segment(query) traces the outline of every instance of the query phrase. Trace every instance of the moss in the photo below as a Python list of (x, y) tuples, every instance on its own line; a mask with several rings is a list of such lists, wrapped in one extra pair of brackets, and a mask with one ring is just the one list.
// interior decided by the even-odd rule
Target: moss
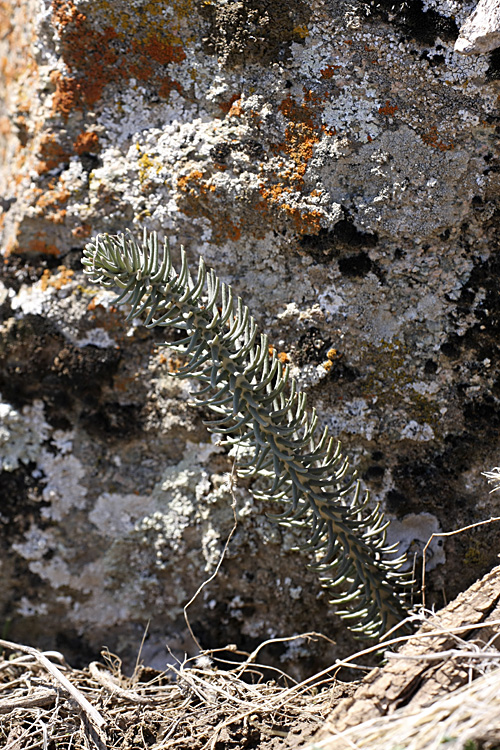
[(465, 553), (464, 557), (464, 561), (465, 565), (470, 566), (484, 567), (488, 560), (488, 556), (484, 554), (484, 550), (478, 545), (474, 545), (469, 547)]
[(398, 338), (391, 341), (381, 341), (379, 345), (372, 344), (362, 346), (364, 364), (363, 369), (367, 374), (359, 385), (364, 396), (371, 399), (376, 396), (378, 407), (393, 406), (395, 401), (399, 396), (403, 401), (405, 413), (408, 421), (413, 420), (420, 424), (427, 423), (434, 429), (439, 428), (441, 416), (439, 409), (439, 404), (414, 390), (411, 386), (415, 379), (415, 375), (408, 363), (411, 353), (407, 345)]

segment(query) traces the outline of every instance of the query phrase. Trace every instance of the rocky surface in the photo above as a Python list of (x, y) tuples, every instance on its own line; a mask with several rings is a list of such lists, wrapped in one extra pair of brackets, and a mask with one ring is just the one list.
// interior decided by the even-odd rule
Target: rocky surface
[[(233, 462), (202, 427), (203, 413), (188, 406), (188, 385), (168, 377), (177, 364), (156, 334), (126, 323), (108, 295), (91, 288), (81, 272), (80, 255), (86, 240), (97, 232), (149, 227), (185, 246), (192, 262), (200, 255), (242, 296), (316, 406), (321, 420), (338, 436), (372, 494), (399, 524), (393, 530), (412, 554), (421, 550), (428, 532), (453, 529), (498, 514), (481, 473), (498, 463), (498, 137), (499, 53), (462, 56), (453, 47), (476, 3), (450, 0), (280, 2), (256, 0), (218, 2), (122, 0), (7, 0), (0, 4), (0, 94), (5, 105), (0, 117), (0, 232), (4, 258), (0, 294), (1, 616), (10, 637), (65, 649), (71, 658), (91, 656), (104, 644), (133, 660), (147, 622), (151, 625), (143, 656), (153, 664), (165, 662), (165, 641), (177, 653), (192, 650), (181, 609), (213, 569), (234, 521), (228, 477)], [(338, 643), (275, 647), (267, 658), (303, 674), (326, 663), (353, 646), (293, 546), (296, 539), (273, 526), (242, 483), (234, 489), (238, 526), (219, 574), (189, 610), (193, 628), (203, 645), (252, 647), (266, 638), (320, 629)], [(434, 567), (428, 579), (430, 601), (439, 606), (490, 569), (497, 557), (499, 529), (493, 525), (433, 543)]]

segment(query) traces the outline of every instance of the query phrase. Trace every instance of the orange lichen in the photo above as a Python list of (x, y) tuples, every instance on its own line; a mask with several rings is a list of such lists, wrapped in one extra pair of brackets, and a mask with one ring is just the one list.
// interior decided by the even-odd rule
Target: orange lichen
[(172, 90), (176, 90), (181, 96), (184, 93), (182, 85), (178, 82), (166, 76), (160, 85), (158, 90), (158, 94), (161, 98), (168, 99)]
[(297, 37), (301, 39), (305, 39), (309, 34), (309, 31), (306, 25), (298, 25), (293, 28), (293, 34), (297, 36)]
[[(289, 94), (280, 102), (279, 111), (289, 121), (285, 128), (283, 141), (274, 144), (273, 149), (276, 155), (283, 154), (286, 159), (278, 163), (274, 178), (274, 184), (261, 184), (260, 191), (262, 199), (257, 206), (257, 210), (261, 212), (267, 221), (272, 222), (272, 213), (278, 209), (281, 214), (287, 216), (292, 220), (298, 234), (317, 234), (321, 228), (321, 222), (324, 217), (324, 211), (314, 205), (308, 205), (308, 198), (317, 196), (319, 191), (313, 190), (308, 196), (304, 191), (305, 175), (316, 145), (324, 135), (331, 136), (336, 134), (336, 129), (329, 129), (321, 120), (322, 110), (330, 95), (328, 91), (304, 89), (302, 103)], [(332, 77), (337, 66), (327, 66), (323, 71), (322, 78), (327, 79)]]
[[(158, 64), (163, 65), (182, 62), (186, 56), (182, 46), (171, 44), (152, 35), (149, 39), (138, 41), (132, 39), (132, 46), (135, 57), (128, 62), (128, 73), (143, 81), (153, 80), (158, 72)], [(159, 95), (166, 99), (174, 88), (181, 94), (183, 93), (181, 84), (162, 72), (161, 76), (156, 76), (160, 82)]]
[(285, 142), (279, 146), (279, 150), (286, 154), (295, 163), (295, 169), (289, 175), (290, 182), (297, 182), (302, 184), (305, 173), (307, 169), (308, 163), (312, 157), (315, 144), (319, 142), (319, 136), (316, 128), (312, 127), (305, 123), (299, 122), (293, 122), (285, 129)]
[(443, 152), (455, 149), (453, 143), (446, 143), (438, 137), (437, 126), (432, 126), (427, 133), (421, 136), (423, 143), (430, 146), (433, 148)]
[(343, 354), (336, 349), (332, 348), (326, 353), (327, 360), (321, 364), (322, 366), (327, 372), (331, 370), (334, 362), (342, 358)]
[(239, 94), (235, 94), (226, 102), (220, 102), (219, 105), (220, 108), (224, 114), (228, 114), (231, 111), (233, 104), (241, 99), (241, 95)]
[(67, 201), (70, 196), (70, 194), (65, 188), (57, 190), (54, 185), (49, 185), (49, 190), (42, 192), (40, 196), (36, 201), (35, 206), (43, 212), (47, 209), (51, 209), (59, 206)]
[[(320, 96), (309, 90), (304, 90), (304, 102), (298, 103), (290, 94), (280, 103), (279, 110), (290, 121), (286, 128), (283, 142), (275, 144), (273, 151), (286, 155), (290, 166), (276, 175), (277, 183), (271, 186), (261, 185), (260, 192), (262, 200), (257, 207), (270, 221), (270, 208), (275, 207), (292, 219), (296, 230), (300, 234), (317, 234), (321, 228), (320, 220), (323, 212), (315, 208), (310, 209), (301, 205), (295, 205), (288, 199), (287, 194), (295, 193), (303, 188), (305, 174), (309, 162), (313, 155), (314, 147), (319, 140), (324, 127), (318, 120), (321, 106), (327, 95)], [(279, 169), (283, 170), (284, 164), (281, 164)]]
[(41, 279), (41, 285), (42, 291), (46, 291), (49, 285), (59, 291), (62, 287), (71, 282), (72, 278), (74, 275), (74, 271), (62, 265), (57, 268), (59, 272), (57, 276), (52, 276), (50, 269), (44, 269)]
[(173, 374), (177, 373), (185, 364), (185, 360), (177, 355), (172, 357), (168, 357), (168, 362), (167, 367), (169, 372)]
[(327, 359), (326, 361), (322, 363), (323, 368), (329, 372), (332, 367), (334, 362), (342, 357), (344, 355), (340, 352), (333, 348), (328, 351), (326, 355)]
[(33, 203), (35, 212), (38, 217), (43, 217), (44, 220), (55, 224), (60, 224), (64, 223), (66, 216), (66, 209), (63, 207), (71, 195), (64, 186), (58, 187), (56, 182), (52, 179), (48, 184), (45, 190), (38, 188), (33, 189)]
[(293, 220), (296, 231), (300, 234), (317, 234), (321, 228), (320, 220), (322, 215), (321, 211), (291, 204), (287, 197), (287, 193), (295, 192), (303, 187), (305, 174), (309, 162), (312, 157), (315, 145), (319, 140), (322, 127), (317, 121), (318, 117), (317, 106), (325, 99), (305, 90), (304, 103), (298, 104), (289, 94), (281, 103), (279, 108), (282, 114), (290, 121), (286, 128), (284, 141), (274, 146), (275, 152), (285, 154), (293, 165), (277, 176), (279, 182), (269, 187), (261, 185), (260, 191), (262, 201), (258, 208), (266, 214), (271, 206), (278, 208)]
[(38, 155), (40, 160), (37, 169), (38, 174), (43, 174), (59, 166), (61, 163), (68, 162), (70, 156), (66, 149), (58, 142), (55, 134), (50, 132), (43, 135), (40, 140), (40, 145)]
[(63, 224), (66, 218), (67, 213), (66, 209), (59, 209), (61, 210), (54, 211), (47, 215), (47, 220), (55, 224)]
[(236, 242), (240, 240), (242, 232), (241, 225), (235, 222), (231, 217), (231, 210), (219, 209), (214, 212), (213, 206), (202, 207), (201, 214), (210, 221), (212, 228), (212, 237), (214, 242), (218, 244), (228, 241)]
[(389, 101), (386, 101), (385, 105), (384, 106), (379, 108), (379, 113), (385, 116), (392, 116), (396, 112), (398, 108), (397, 105), (391, 105)]
[(107, 27), (101, 32), (92, 28), (84, 14), (79, 12), (71, 0), (52, 0), (53, 19), (61, 34), (61, 50), (63, 59), (70, 73), (68, 77), (59, 76), (56, 82), (56, 95), (54, 103), (54, 109), (67, 117), (72, 108), (85, 106), (92, 106), (99, 100), (107, 83), (118, 78), (121, 72), (117, 53), (110, 42), (118, 36), (113, 27)]
[(212, 228), (212, 234), (214, 242), (219, 243), (227, 240), (236, 241), (240, 239), (242, 230), (240, 224), (235, 221), (229, 209), (220, 206), (215, 202), (216, 196), (216, 186), (204, 178), (204, 174), (200, 170), (195, 170), (189, 174), (180, 177), (177, 184), (180, 192), (185, 196), (180, 209), (188, 216), (203, 216), (210, 221)]
[(51, 271), (49, 269), (45, 269), (40, 280), (41, 284), (41, 287), (42, 291), (46, 291), (48, 287), (49, 280), (51, 275)]
[(226, 215), (224, 221), (220, 222), (219, 226), (215, 228), (214, 237), (216, 240), (221, 241), (228, 239), (237, 242), (241, 237), (241, 228)]
[(321, 224), (320, 220), (323, 215), (321, 212), (315, 209), (310, 211), (297, 209), (284, 204), (283, 208), (293, 219), (296, 229), (299, 234), (315, 235), (318, 234), (321, 228)]
[(151, 60), (140, 56), (136, 62), (130, 62), (129, 67), (129, 73), (135, 78), (141, 81), (146, 81), (150, 79), (153, 74), (154, 67)]
[(81, 95), (80, 86), (76, 79), (72, 77), (65, 77), (58, 71), (53, 71), (50, 76), (51, 81), (55, 87), (55, 91), (53, 97), (52, 102), (53, 112), (59, 112), (66, 120), (72, 110), (81, 105)]
[[(283, 365), (284, 364), (290, 361), (289, 359), (289, 355), (285, 352), (282, 351), (277, 353), (277, 357)], [(268, 348), (269, 355), (271, 358), (276, 350), (274, 346), (270, 344)]]
[(342, 67), (341, 65), (327, 65), (324, 69), (320, 69), (320, 72), (321, 78), (326, 79), (330, 79), (334, 77), (336, 71)]
[(304, 96), (304, 103), (307, 104), (307, 103), (320, 106), (324, 104), (330, 97), (330, 91), (325, 91), (321, 94), (316, 92), (311, 89), (307, 89), (303, 86)]
[(318, 121), (319, 112), (318, 108), (327, 96), (320, 97), (309, 91), (305, 91), (303, 104), (299, 104), (289, 95), (281, 102), (279, 109), (290, 122), (285, 131), (285, 138), (283, 142), (275, 146), (275, 151), (285, 153), (295, 164), (295, 168), (292, 172), (285, 175), (290, 182), (302, 183), (308, 163), (312, 156), (314, 146), (319, 140), (319, 135), (324, 128)]
[(290, 93), (280, 104), (278, 109), (286, 118), (295, 123), (303, 123), (310, 127), (318, 127), (317, 121), (318, 113), (312, 109), (310, 105), (318, 105), (325, 101), (327, 94), (321, 97), (310, 90), (304, 89), (304, 103), (298, 104)]
[(260, 191), (263, 200), (256, 206), (256, 210), (261, 212), (265, 216), (267, 220), (270, 220), (269, 209), (273, 206), (277, 207), (293, 220), (296, 231), (300, 234), (318, 234), (321, 228), (321, 222), (322, 212), (316, 209), (309, 210), (298, 206), (294, 206), (287, 202), (284, 196), (292, 189), (281, 184), (267, 188), (261, 184)]
[[(143, 44), (143, 48), (146, 55), (160, 64), (164, 65), (172, 62), (177, 63), (181, 62), (187, 57), (181, 45), (173, 45), (157, 37), (153, 37)], [(134, 42), (135, 51), (140, 50), (140, 43)]]
[(80, 156), (86, 153), (92, 153), (97, 154), (100, 150), (100, 145), (98, 135), (92, 131), (84, 132), (79, 134), (73, 144), (75, 153)]
[(177, 183), (180, 190), (185, 193), (189, 193), (191, 195), (195, 195), (199, 192), (201, 194), (207, 193), (209, 189), (214, 189), (214, 185), (209, 187), (208, 183), (203, 181), (203, 171), (195, 170), (190, 173), (179, 178)]
[(108, 22), (116, 28), (121, 42), (132, 39), (136, 40), (141, 39), (146, 41), (152, 39), (157, 38), (172, 45), (181, 45), (180, 31), (183, 24), (181, 20), (192, 16), (193, 0), (169, 0), (169, 7), (174, 11), (173, 15), (165, 15), (164, 4), (151, 0), (141, 3), (140, 13), (133, 3), (119, 3), (108, 0), (94, 0), (94, 6), (103, 11)]
[(56, 90), (54, 96), (54, 110), (67, 117), (74, 108), (92, 107), (101, 97), (105, 86), (114, 81), (133, 76), (140, 80), (153, 82), (161, 91), (161, 96), (167, 96), (173, 88), (182, 92), (180, 84), (172, 80), (159, 66), (182, 62), (186, 56), (181, 44), (173, 42), (173, 38), (164, 38), (151, 30), (151, 25), (143, 37), (132, 35), (128, 36), (111, 25), (104, 26), (103, 30), (95, 30), (85, 14), (79, 11), (71, 0), (52, 0), (53, 20), (59, 31), (61, 39), (61, 53), (69, 74), (64, 76), (57, 72), (52, 76)]
[(57, 257), (60, 253), (59, 249), (53, 244), (46, 242), (42, 238), (37, 238), (32, 240), (25, 245), (21, 249), (19, 246), (16, 248), (17, 252), (24, 252), (42, 254), (49, 255)]
[[(254, 218), (236, 220), (217, 195), (217, 184), (213, 176), (215, 170), (230, 169), (225, 163), (218, 164), (215, 157), (211, 172), (195, 170), (179, 178), (177, 185), (179, 192), (181, 209), (187, 216), (201, 216), (207, 218), (212, 227), (213, 241), (238, 240), (243, 230), (251, 231), (254, 237), (263, 237), (268, 226), (273, 224), (276, 214), (289, 219), (298, 234), (314, 235), (320, 232), (325, 213), (317, 203), (318, 191), (313, 189), (309, 195), (304, 194), (305, 176), (308, 165), (313, 156), (315, 147), (322, 137), (335, 134), (335, 130), (329, 130), (320, 120), (325, 101), (329, 98), (329, 92), (304, 89), (303, 99), (298, 101), (289, 94), (280, 103), (279, 110), (286, 120), (283, 140), (271, 146), (275, 156), (283, 156), (283, 161), (274, 160), (275, 172), (268, 173), (266, 182), (259, 185), (260, 199), (254, 202)], [(243, 108), (241, 98), (234, 94), (230, 100), (221, 104), (221, 110), (229, 116), (243, 116), (253, 120), (252, 124), (258, 128), (261, 114)]]
[(241, 102), (241, 98), (237, 98), (234, 102), (230, 108), (228, 113), (229, 117), (241, 117), (243, 110)]
[(313, 154), (313, 148), (320, 138), (320, 133), (325, 132), (332, 135), (320, 121), (320, 117), (323, 104), (328, 97), (328, 93), (319, 95), (310, 90), (304, 89), (304, 103), (298, 104), (290, 94), (279, 104), (279, 110), (290, 122), (286, 128), (284, 142), (275, 145), (274, 150), (285, 154), (295, 163), (295, 169), (284, 175), (289, 182), (301, 184), (309, 161)]

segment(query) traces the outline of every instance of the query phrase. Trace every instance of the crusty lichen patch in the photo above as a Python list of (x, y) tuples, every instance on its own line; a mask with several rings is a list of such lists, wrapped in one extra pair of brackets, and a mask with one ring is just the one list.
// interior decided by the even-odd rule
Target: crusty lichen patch
[[(319, 419), (341, 437), (374, 495), (397, 517), (430, 512), (444, 530), (495, 512), (479, 472), (498, 463), (498, 261), (497, 72), (495, 57), (456, 55), (453, 43), (473, 4), (454, 0), (388, 3), (216, 3), (83, 0), (5, 2), (0, 92), (6, 108), (0, 120), (0, 230), (5, 288), (1, 295), (0, 388), (5, 402), (1, 434), (9, 444), (2, 486), (27, 509), (19, 517), (9, 514), (19, 551), (9, 550), (9, 579), (0, 604), (22, 629), (23, 618), (49, 633), (65, 617), (77, 635), (85, 630), (106, 641), (106, 622), (125, 651), (140, 640), (142, 622), (157, 611), (154, 653), (162, 651), (161, 620), (168, 621), (171, 637), (182, 632), (182, 605), (192, 586), (211, 570), (233, 518), (222, 478), (230, 467), (224, 453), (185, 446), (207, 442), (202, 412), (188, 406), (189, 385), (168, 379), (182, 363), (159, 345), (162, 337), (125, 322), (108, 295), (97, 295), (80, 276), (79, 255), (90, 234), (146, 225), (185, 245), (190, 261), (202, 254), (241, 295), (318, 409)], [(214, 639), (258, 638), (268, 630), (333, 629), (328, 609), (302, 581), (290, 538), (258, 518), (243, 486), (237, 499), (248, 509), (217, 584), (196, 610), (195, 620)], [(478, 557), (476, 540), (446, 543), (448, 598), (494, 561), (494, 535)], [(22, 597), (16, 587), (13, 560), (33, 577)], [(272, 619), (275, 591), (288, 605)], [(429, 594), (440, 604), (442, 593), (430, 575)], [(251, 551), (253, 582), (241, 573)], [(66, 453), (54, 435), (71, 435)], [(46, 428), (34, 429), (41, 412)], [(186, 563), (177, 570), (171, 554)]]
[(12, 471), (18, 468), (21, 462), (27, 464), (38, 459), (41, 445), (48, 437), (48, 427), (43, 414), (43, 402), (39, 399), (31, 406), (26, 406), (20, 412), (7, 402), (0, 401), (0, 458), (2, 471)]

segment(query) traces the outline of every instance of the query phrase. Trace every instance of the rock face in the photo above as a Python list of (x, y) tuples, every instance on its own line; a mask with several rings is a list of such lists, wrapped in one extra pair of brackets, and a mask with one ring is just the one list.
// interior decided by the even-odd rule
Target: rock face
[[(87, 237), (147, 226), (185, 246), (193, 263), (200, 253), (243, 298), (291, 367), (323, 422), (339, 437), (374, 498), (383, 502), (406, 548), (417, 553), (433, 531), (453, 529), (498, 514), (481, 473), (498, 463), (500, 305), (498, 299), (498, 54), (460, 56), (453, 46), (475, 3), (450, 0), (284, 2), (255, 0), (218, 2), (122, 0), (7, 0), (1, 5), (0, 228), (4, 261), (0, 291), (1, 616), (10, 637), (62, 649), (81, 660), (104, 645), (134, 659), (147, 621), (150, 625), (143, 658), (160, 666), (165, 660), (165, 641), (176, 653), (193, 652), (181, 609), (215, 567), (234, 520), (230, 502), (236, 499), (237, 528), (218, 576), (206, 587), (189, 610), (191, 625), (205, 647), (233, 642), (246, 649), (267, 638), (318, 629), (335, 638), (337, 646), (296, 642), (278, 647), (267, 658), (302, 673), (323, 665), (351, 645), (294, 545), (296, 539), (270, 522), (242, 483), (231, 492), (227, 478), (233, 462), (202, 427), (203, 413), (188, 407), (188, 385), (168, 377), (177, 365), (157, 334), (126, 323), (110, 295), (91, 288), (81, 272), (80, 256)], [(493, 525), (434, 543), (434, 569), (427, 581), (430, 600), (439, 606), (493, 566), (498, 549), (499, 529)]]

